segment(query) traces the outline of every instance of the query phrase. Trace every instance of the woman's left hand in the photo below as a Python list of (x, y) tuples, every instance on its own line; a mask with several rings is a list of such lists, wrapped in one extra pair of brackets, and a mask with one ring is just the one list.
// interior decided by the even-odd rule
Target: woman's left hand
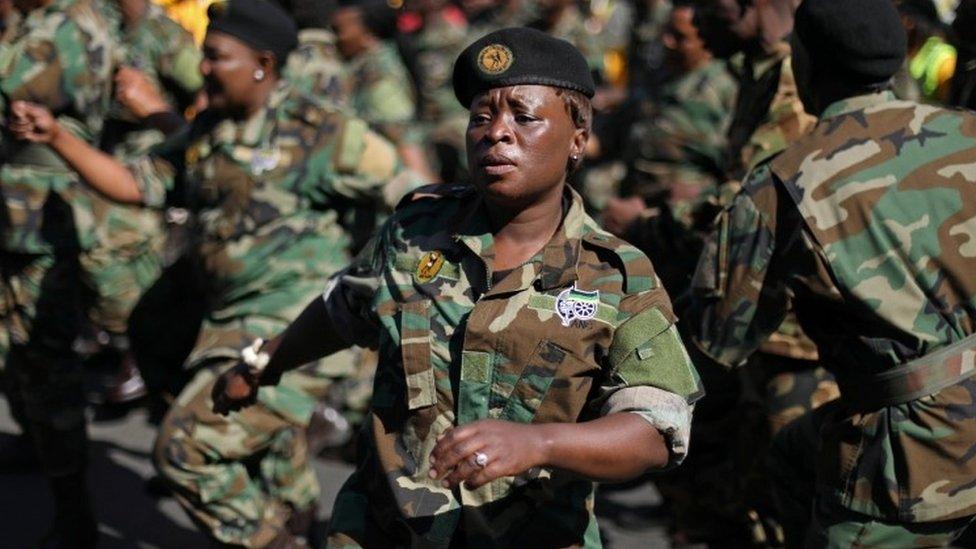
[[(442, 435), (430, 456), (431, 468), (431, 478), (442, 479), (445, 487), (453, 488), (463, 482), (470, 490), (501, 477), (518, 475), (532, 468), (544, 465), (547, 461), (546, 443), (540, 426), (521, 424), (505, 421), (488, 419), (474, 422), (464, 426), (453, 428)], [(478, 464), (476, 460), (480, 453), (488, 459), (484, 466)]]

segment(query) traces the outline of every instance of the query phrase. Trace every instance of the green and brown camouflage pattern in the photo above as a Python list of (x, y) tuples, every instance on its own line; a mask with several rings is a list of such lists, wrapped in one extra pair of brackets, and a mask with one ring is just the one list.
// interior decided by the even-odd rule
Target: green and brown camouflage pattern
[(368, 123), (376, 131), (394, 143), (402, 142), (411, 124), (415, 120), (417, 107), (407, 70), (393, 44), (382, 40), (375, 48), (363, 52), (349, 62), (346, 67), (349, 102), (354, 112)]
[(738, 87), (726, 68), (725, 62), (715, 60), (697, 69), (678, 76), (665, 84), (658, 98), (642, 112), (631, 134), (632, 151), (627, 154), (631, 181), (623, 193), (641, 196), (650, 203), (668, 202), (676, 218), (689, 228), (692, 224), (692, 213), (703, 193), (713, 192), (721, 181), (722, 167), (727, 141), (726, 136)]
[[(636, 411), (658, 428), (670, 444), (674, 465), (685, 456), (690, 403), (702, 395), (698, 378), (677, 334), (668, 296), (660, 285), (649, 261), (635, 248), (601, 230), (583, 211), (581, 197), (567, 194), (567, 213), (553, 238), (537, 255), (492, 285), (493, 241), (480, 196), (466, 186), (433, 187), (398, 210), (355, 263), (331, 280), (324, 297), (334, 325), (348, 326), (349, 344), (379, 346), (379, 359), (370, 419), (364, 427), (359, 467), (337, 497), (329, 546), (369, 545), (373, 544), (446, 546), (459, 535), (468, 546), (600, 546), (593, 510), (593, 484), (558, 470), (540, 469), (497, 480), (475, 490), (448, 490), (429, 478), (429, 455), (439, 436), (451, 427), (491, 417), (521, 423), (578, 422), (615, 412)], [(566, 305), (576, 303), (589, 312), (581, 318), (566, 313)]]
[[(876, 375), (935, 352), (973, 333), (976, 282), (972, 276), (976, 256), (971, 249), (971, 221), (976, 215), (972, 169), (976, 155), (976, 118), (972, 114), (894, 100), (890, 91), (837, 102), (825, 111), (814, 131), (769, 164), (755, 170), (721, 221), (703, 256), (695, 283), (700, 303), (694, 326), (700, 349), (729, 367), (743, 361), (777, 325), (792, 301), (811, 338), (818, 343), (823, 365), (842, 381)], [(926, 397), (873, 409), (859, 409), (843, 396), (841, 409), (822, 426), (817, 468), (818, 501), (886, 521), (909, 523), (951, 520), (976, 514), (974, 463), (970, 451), (976, 432), (976, 402), (972, 378)], [(870, 391), (872, 387), (841, 382), (846, 391)]]
[[(49, 5), (32, 11), (23, 18), (12, 41), (0, 45), (0, 111), (8, 112), (10, 103), (17, 100), (27, 100), (47, 106), (66, 128), (91, 144), (98, 141), (109, 106), (111, 94), (111, 78), (117, 45), (109, 31), (109, 24), (96, 4), (89, 0), (57, 0)], [(2, 199), (0, 214), (0, 249), (23, 253), (49, 253), (55, 249), (75, 249), (91, 247), (95, 239), (95, 220), (91, 212), (92, 202), (102, 200), (87, 190), (51, 150), (45, 146), (16, 143), (6, 133), (0, 142), (0, 192)]]
[(317, 99), (337, 105), (348, 105), (348, 84), (343, 73), (342, 61), (336, 46), (334, 33), (326, 29), (308, 28), (298, 31), (298, 46), (289, 54), (284, 70), (284, 76), (298, 92)]
[[(304, 453), (304, 438), (293, 433), (306, 425), (315, 403), (335, 378), (350, 375), (356, 358), (350, 353), (337, 354), (288, 375), (280, 386), (260, 390), (259, 404), (245, 413), (222, 417), (211, 413), (210, 390), (214, 374), (238, 361), (240, 350), (259, 337), (267, 339), (282, 331), (320, 291), (322, 282), (349, 262), (347, 234), (338, 223), (336, 209), (348, 201), (390, 207), (408, 188), (397, 189), (399, 165), (393, 146), (367, 129), (365, 122), (342, 114), (331, 105), (316, 102), (283, 82), (262, 110), (245, 121), (215, 118), (214, 113), (201, 113), (187, 131), (156, 148), (151, 156), (130, 161), (148, 204), (160, 205), (180, 173), (191, 210), (195, 213), (197, 241), (194, 250), (207, 285), (208, 311), (186, 367), (203, 369), (179, 397), (178, 404), (163, 423), (155, 459), (162, 476), (173, 485), (183, 506), (208, 536), (220, 542), (261, 548), (282, 522), (281, 500), (303, 505), (315, 499), (318, 489)], [(249, 479), (243, 466), (232, 462), (242, 455), (254, 455), (269, 450), (261, 464), (289, 482), (275, 483), (268, 479)]]

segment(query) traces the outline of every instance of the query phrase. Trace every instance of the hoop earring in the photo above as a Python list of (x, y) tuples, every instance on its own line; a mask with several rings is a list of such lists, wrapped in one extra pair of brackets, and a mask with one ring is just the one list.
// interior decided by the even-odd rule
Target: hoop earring
[(263, 69), (258, 68), (254, 71), (253, 76), (254, 80), (259, 82), (263, 80), (265, 77), (265, 73)]

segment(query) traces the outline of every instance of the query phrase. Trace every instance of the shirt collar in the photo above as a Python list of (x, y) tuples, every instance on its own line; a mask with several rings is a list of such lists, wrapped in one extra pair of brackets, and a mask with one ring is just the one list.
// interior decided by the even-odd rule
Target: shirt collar
[(893, 92), (886, 90), (881, 92), (851, 97), (833, 103), (826, 108), (820, 116), (820, 120), (824, 120), (868, 108), (895, 100), (896, 98)]
[[(547, 290), (568, 286), (578, 278), (577, 269), (586, 213), (580, 195), (567, 185), (564, 196), (568, 204), (560, 226), (549, 241), (535, 256), (490, 290), (490, 294), (520, 291), (533, 284), (540, 290)], [(454, 238), (484, 262), (488, 281), (491, 277), (491, 266), (494, 260), (493, 238), (482, 198), (479, 197), (470, 208), (460, 215), (454, 226), (459, 228)], [(532, 269), (534, 274), (530, 277), (525, 275), (525, 269)], [(515, 273), (521, 270), (521, 276)]]

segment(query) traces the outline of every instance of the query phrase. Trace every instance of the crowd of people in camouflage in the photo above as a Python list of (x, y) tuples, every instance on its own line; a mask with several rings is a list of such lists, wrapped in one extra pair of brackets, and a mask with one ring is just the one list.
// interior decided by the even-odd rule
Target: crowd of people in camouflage
[[(37, 465), (49, 481), (55, 506), (48, 542), (58, 547), (96, 547), (98, 511), (87, 482), (86, 408), (149, 407), (158, 426), (153, 487), (175, 498), (210, 544), (222, 547), (601, 547), (594, 494), (600, 482), (649, 481), (661, 493), (671, 545), (731, 547), (925, 547), (976, 544), (968, 532), (976, 507), (976, 113), (976, 0), (4, 0), (0, 2), (0, 386), (21, 434), (0, 444), (0, 471)], [(308, 539), (321, 496), (310, 462), (327, 449), (357, 465), (335, 501), (327, 537)]]

